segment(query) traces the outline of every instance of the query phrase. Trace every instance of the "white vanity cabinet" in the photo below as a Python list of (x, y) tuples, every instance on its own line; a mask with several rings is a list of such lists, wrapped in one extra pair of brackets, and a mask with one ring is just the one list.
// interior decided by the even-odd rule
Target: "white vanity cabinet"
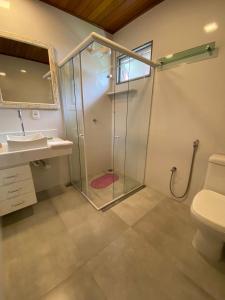
[(31, 171), (29, 164), (24, 165), (11, 168), (0, 170), (0, 216), (1, 216), (33, 204), (37, 202)]

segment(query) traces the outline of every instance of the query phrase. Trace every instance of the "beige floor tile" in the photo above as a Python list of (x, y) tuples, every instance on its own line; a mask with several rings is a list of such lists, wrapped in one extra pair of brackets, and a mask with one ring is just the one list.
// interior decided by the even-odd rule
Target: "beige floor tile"
[(113, 242), (94, 258), (90, 260), (87, 264), (95, 279), (106, 295), (108, 299), (126, 300), (147, 299), (158, 299), (162, 300), (167, 299), (189, 299), (208, 300), (212, 299), (208, 294), (201, 289), (181, 272), (174, 267), (173, 264), (164, 259), (160, 254), (132, 229), (128, 229), (126, 232)]
[(202, 289), (216, 299), (220, 300), (225, 299), (225, 267), (223, 263), (219, 264), (221, 268), (217, 268), (205, 260), (192, 246), (192, 240), (195, 230), (195, 226), (190, 216), (189, 208), (186, 206), (177, 204), (168, 200), (165, 202), (161, 202), (158, 206), (143, 217), (134, 227), (135, 231), (142, 235), (159, 253), (174, 264), (176, 268)]
[[(146, 257), (144, 261), (142, 256), (148, 252), (147, 257), (148, 259), (149, 255), (154, 259), (147, 243), (143, 239), (139, 239), (136, 234), (132, 229), (128, 229), (125, 233), (107, 247), (98, 255), (87, 263), (87, 267), (93, 275), (98, 285), (102, 288), (108, 299), (116, 299), (120, 300), (133, 299), (154, 299), (169, 299), (164, 292), (156, 287), (156, 282), (152, 279), (151, 274), (152, 270), (146, 273)], [(136, 253), (136, 246), (140, 250)], [(154, 269), (154, 265), (150, 267)], [(142, 259), (139, 259), (141, 255)]]
[(59, 284), (63, 280), (67, 278), (75, 269), (83, 263), (81, 256), (73, 241), (67, 232), (63, 223), (57, 215), (54, 209), (49, 201), (43, 201), (38, 203), (34, 208), (34, 214), (28, 218), (14, 224), (5, 227), (3, 231), (3, 251), (5, 266), (5, 282), (7, 299), (19, 299), (23, 300), (36, 299), (45, 292)]
[(190, 210), (186, 205), (176, 203), (157, 192), (146, 188), (106, 212), (98, 212), (89, 204), (85, 198), (72, 188), (67, 188), (65, 193), (40, 202), (31, 209), (18, 211), (17, 213), (4, 217), (3, 240), (5, 280), (7, 300), (38, 300), (42, 296), (41, 300), (68, 300), (72, 299), (79, 300), (111, 299), (115, 300), (170, 300), (211, 300), (225, 300), (225, 262), (214, 265), (210, 264), (193, 249), (191, 243), (195, 230), (195, 226), (190, 217)]
[(106, 299), (102, 291), (96, 283), (92, 276), (91, 277), (90, 273), (85, 270), (85, 268), (82, 268), (78, 270), (74, 274), (55, 288), (40, 299), (41, 300), (102, 300)]
[(157, 196), (151, 197), (145, 195), (147, 194), (140, 191), (139, 191), (121, 202), (113, 207), (112, 206), (112, 211), (113, 211), (125, 222), (130, 226), (137, 222), (140, 219), (150, 210), (156, 206), (161, 200), (162, 199), (155, 197)]
[(138, 192), (140, 194), (138, 195), (144, 196), (148, 198), (155, 198), (159, 200), (162, 200), (166, 198), (166, 196), (165, 196), (159, 192), (148, 187), (146, 187), (142, 189)]
[(98, 213), (95, 208), (93, 208), (85, 197), (71, 187), (72, 188), (68, 188), (67, 192), (63, 195), (58, 196), (51, 199), (53, 205), (59, 216), (62, 220), (66, 227), (68, 231), (70, 231), (77, 227), (81, 224), (87, 220), (88, 220), (91, 215), (95, 215)]
[(84, 259), (88, 259), (94, 256), (127, 229), (128, 226), (117, 216), (111, 211), (103, 212), (100, 211), (95, 214), (90, 215), (88, 219), (86, 219), (78, 226), (71, 231), (70, 232), (73, 239), (77, 247), (82, 254)]
[(116, 215), (110, 211), (105, 212), (97, 211), (91, 206), (87, 200), (76, 191), (69, 189), (67, 193), (63, 197), (59, 196), (52, 199), (52, 202), (58, 213), (60, 218), (62, 219), (77, 248), (82, 255), (83, 259), (86, 260), (95, 255), (109, 243), (116, 238), (117, 238), (120, 233), (127, 229), (127, 225)]

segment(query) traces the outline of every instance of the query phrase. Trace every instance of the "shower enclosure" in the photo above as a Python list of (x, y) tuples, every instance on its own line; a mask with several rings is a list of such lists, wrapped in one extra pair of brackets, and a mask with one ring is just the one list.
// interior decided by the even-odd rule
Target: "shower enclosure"
[[(60, 65), (60, 76), (63, 114), (67, 139), (73, 141), (73, 150), (70, 160), (70, 167), (71, 183), (76, 188), (87, 198), (96, 209), (101, 209), (115, 201), (144, 186), (146, 158), (151, 107), (151, 99), (155, 64), (148, 59), (133, 52), (93, 32), (89, 37), (80, 44)], [(132, 80), (137, 69), (149, 74), (138, 80)], [(118, 83), (118, 76), (123, 76), (123, 83)]]

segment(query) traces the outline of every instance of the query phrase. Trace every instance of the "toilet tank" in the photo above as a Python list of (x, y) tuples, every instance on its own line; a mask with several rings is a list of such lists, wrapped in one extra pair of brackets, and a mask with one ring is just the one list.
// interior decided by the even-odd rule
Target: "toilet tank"
[(222, 194), (225, 195), (225, 155), (221, 154), (214, 154), (209, 157), (208, 163), (208, 167), (204, 186), (205, 189), (208, 189)]

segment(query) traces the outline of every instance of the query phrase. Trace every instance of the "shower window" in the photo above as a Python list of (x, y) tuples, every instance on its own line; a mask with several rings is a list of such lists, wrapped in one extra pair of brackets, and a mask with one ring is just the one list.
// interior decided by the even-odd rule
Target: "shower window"
[[(150, 76), (151, 69), (149, 65), (144, 64), (141, 62), (137, 60), (125, 55), (122, 55), (117, 58), (117, 84), (123, 83), (128, 81), (133, 80), (139, 79), (148, 76)], [(133, 49), (133, 51), (142, 56), (148, 59), (151, 59), (152, 53), (152, 42), (148, 42), (143, 45)]]

